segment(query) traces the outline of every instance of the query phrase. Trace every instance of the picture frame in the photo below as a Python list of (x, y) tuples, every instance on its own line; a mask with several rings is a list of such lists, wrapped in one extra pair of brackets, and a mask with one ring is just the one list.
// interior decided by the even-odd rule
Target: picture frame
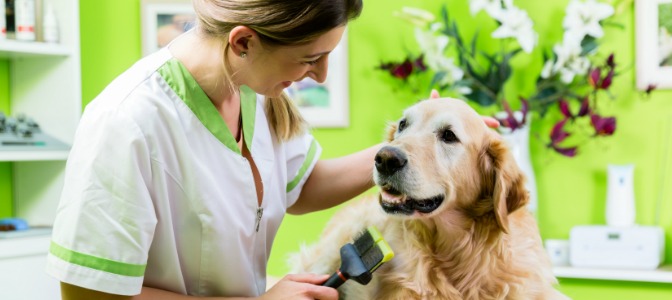
[(635, 7), (636, 61), (636, 67), (637, 87), (642, 90), (645, 90), (651, 86), (655, 86), (658, 89), (672, 88), (672, 0), (636, 0)]
[(309, 78), (304, 79), (300, 82), (296, 82), (286, 89), (287, 94), (293, 99), (298, 106), (302, 115), (312, 128), (336, 128), (349, 126), (349, 91), (347, 29), (341, 40), (334, 50), (329, 54), (328, 61), (328, 73), (325, 82), (321, 84)]
[(187, 0), (141, 0), (142, 48), (143, 57), (157, 51), (166, 45), (180, 34), (187, 31), (195, 25), (196, 16), (191, 1)]

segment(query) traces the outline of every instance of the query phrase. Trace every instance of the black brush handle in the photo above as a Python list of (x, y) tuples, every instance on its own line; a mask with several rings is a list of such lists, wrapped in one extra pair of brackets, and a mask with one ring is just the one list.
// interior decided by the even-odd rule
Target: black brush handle
[(330, 287), (335, 288), (335, 289), (339, 287), (345, 282), (341, 277), (339, 274), (340, 271), (339, 271), (332, 274), (325, 283), (322, 284), (322, 286), (326, 286)]

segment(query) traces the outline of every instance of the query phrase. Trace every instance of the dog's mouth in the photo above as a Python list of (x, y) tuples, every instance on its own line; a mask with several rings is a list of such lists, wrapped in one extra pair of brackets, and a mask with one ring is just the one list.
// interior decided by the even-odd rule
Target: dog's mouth
[(439, 195), (425, 199), (414, 199), (390, 186), (381, 186), (381, 191), (379, 199), (379, 203), (385, 212), (389, 214), (398, 214), (411, 215), (417, 212), (424, 214), (430, 213), (437, 209), (441, 205), (444, 200), (444, 195)]

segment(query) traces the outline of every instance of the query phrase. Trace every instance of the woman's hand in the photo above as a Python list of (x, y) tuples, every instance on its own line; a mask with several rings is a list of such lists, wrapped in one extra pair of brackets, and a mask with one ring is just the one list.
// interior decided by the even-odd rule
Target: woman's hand
[(285, 276), (266, 292), (265, 294), (258, 298), (259, 300), (294, 299), (307, 299), (311, 300), (315, 299), (326, 300), (338, 300), (338, 293), (336, 289), (319, 285), (328, 279), (329, 275), (301, 274), (291, 274)]
[[(499, 121), (498, 121), (494, 118), (486, 116), (483, 116), (483, 119), (486, 125), (491, 128), (498, 128), (500, 124)], [(440, 96), (437, 90), (433, 89), (430, 94), (430, 99), (433, 99), (440, 98)]]

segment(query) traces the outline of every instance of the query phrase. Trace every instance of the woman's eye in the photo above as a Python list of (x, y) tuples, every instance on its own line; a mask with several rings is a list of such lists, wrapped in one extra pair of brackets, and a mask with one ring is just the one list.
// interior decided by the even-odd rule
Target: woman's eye
[(311, 61), (303, 62), (309, 65), (316, 65), (318, 62), (318, 60), (315, 60)]
[(398, 130), (399, 132), (403, 131), (407, 126), (407, 122), (406, 119), (402, 119), (399, 123), (398, 126)]
[(448, 129), (444, 129), (439, 132), (439, 138), (445, 143), (452, 143), (459, 142), (459, 140), (452, 130)]

